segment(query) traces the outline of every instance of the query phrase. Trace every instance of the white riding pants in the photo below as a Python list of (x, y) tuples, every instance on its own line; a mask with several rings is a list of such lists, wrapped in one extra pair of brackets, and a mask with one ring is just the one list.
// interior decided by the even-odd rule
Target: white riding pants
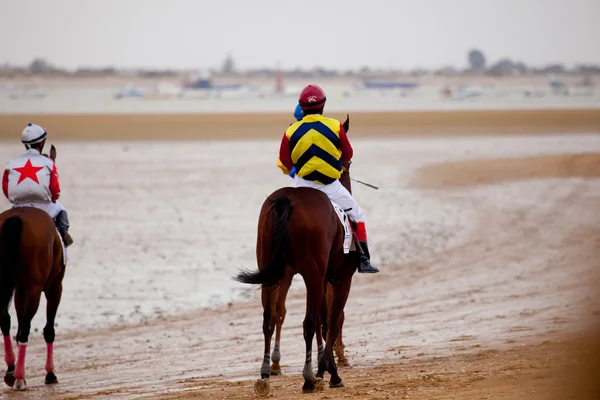
[(317, 189), (323, 192), (328, 196), (330, 200), (334, 202), (343, 208), (349, 216), (357, 222), (361, 222), (366, 223), (363, 211), (355, 200), (345, 187), (337, 180), (330, 184), (324, 185), (304, 179), (295, 174), (293, 187), (308, 187)]
[(25, 203), (17, 204), (13, 205), (13, 208), (18, 207), (34, 207), (42, 210), (48, 213), (51, 218), (53, 219), (57, 216), (60, 211), (67, 211), (62, 204), (58, 200), (55, 202), (37, 202)]

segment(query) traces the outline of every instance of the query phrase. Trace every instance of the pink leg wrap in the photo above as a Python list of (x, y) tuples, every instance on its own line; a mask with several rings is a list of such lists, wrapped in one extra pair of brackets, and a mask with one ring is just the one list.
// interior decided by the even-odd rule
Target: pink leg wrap
[(54, 371), (53, 356), (53, 343), (47, 343), (47, 358), (46, 365), (45, 367), (47, 372), (49, 373)]
[(14, 375), (16, 379), (24, 379), (25, 377), (25, 358), (26, 354), (27, 344), (18, 344), (18, 357), (15, 371)]
[(12, 346), (12, 342), (10, 336), (4, 336), (4, 344), (5, 360), (6, 364), (10, 367), (15, 365), (15, 357), (14, 352)]

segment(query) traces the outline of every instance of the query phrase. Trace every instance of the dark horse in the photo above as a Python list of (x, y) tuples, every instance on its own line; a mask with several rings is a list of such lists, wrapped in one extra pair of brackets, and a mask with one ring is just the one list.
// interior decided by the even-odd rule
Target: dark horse
[[(271, 358), (272, 363), (271, 368), (271, 375), (279, 375), (281, 372), (280, 359), (281, 361), (280, 345), (281, 331), (286, 315), (286, 309), (285, 304), (287, 295), (293, 279), (296, 273), (290, 266), (286, 270), (283, 281), (277, 289), (276, 302), (276, 321), (275, 344)], [(339, 325), (339, 334), (333, 346), (333, 349), (337, 358), (337, 363), (346, 366), (351, 365), (345, 355), (345, 346), (342, 339), (343, 335), (344, 312), (342, 310)], [(320, 359), (324, 350), (322, 343), (323, 334), (321, 329), (316, 330), (318, 350), (318, 359)], [(352, 194), (351, 183), (348, 172), (344, 172), (340, 180), (343, 186)], [(325, 289), (325, 294), (328, 307), (331, 307), (333, 296), (332, 284), (327, 283)], [(320, 325), (320, 318), (317, 325)]]
[[(47, 300), (47, 322), (43, 332), (47, 347), (46, 375), (45, 382), (51, 384), (58, 382), (54, 373), (53, 356), (53, 344), (55, 336), (54, 323), (62, 292), (62, 281), (65, 273), (64, 258), (62, 243), (53, 220), (45, 211), (31, 207), (16, 207), (0, 213), (0, 326), (4, 340), (5, 360), (8, 368), (4, 380), (7, 385), (18, 390), (26, 390), (25, 371), (25, 358), (32, 320), (38, 309), (42, 292), (44, 292)], [(18, 347), (18, 359), (15, 358), (10, 335), (11, 319), (9, 313), (9, 307), (14, 294), (15, 311), (18, 319), (17, 343)]]
[[(271, 374), (270, 357), (271, 339), (277, 323), (277, 306), (279, 289), (285, 278), (287, 266), (303, 277), (307, 291), (306, 315), (303, 323), (306, 357), (303, 371), (304, 383), (301, 391), (308, 393), (316, 391), (316, 383), (322, 384), (325, 370), (331, 374), (329, 387), (343, 387), (333, 356), (333, 347), (340, 330), (340, 318), (349, 294), (352, 278), (357, 269), (359, 261), (358, 252), (343, 253), (344, 229), (327, 195), (317, 189), (301, 187), (297, 188), (287, 187), (273, 192), (263, 203), (259, 217), (257, 241), (257, 262), (259, 269), (255, 272), (242, 272), (234, 278), (242, 283), (262, 285), (263, 329), (265, 343), (264, 358), (261, 369), (261, 378), (255, 384), (256, 394), (267, 395), (269, 391), (269, 378)], [(315, 332), (321, 322), (326, 333), (326, 346), (318, 363), (317, 380), (312, 371), (312, 345)], [(325, 301), (327, 283), (331, 283), (331, 302)]]

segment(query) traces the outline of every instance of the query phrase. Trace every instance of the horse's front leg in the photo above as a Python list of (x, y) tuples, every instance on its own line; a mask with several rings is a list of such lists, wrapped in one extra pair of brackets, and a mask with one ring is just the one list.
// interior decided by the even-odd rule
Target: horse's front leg
[(345, 345), (343, 342), (343, 326), (345, 317), (343, 310), (340, 317), (339, 330), (339, 334), (334, 345), (334, 351), (337, 359), (337, 363), (342, 366), (346, 367), (350, 365), (349, 361), (345, 355)]
[(7, 385), (12, 388), (15, 382), (15, 378), (14, 375), (16, 358), (14, 352), (12, 342), (10, 335), (11, 318), (8, 312), (8, 309), (0, 311), (0, 327), (3, 335), (4, 347), (4, 359), (7, 365), (7, 370), (5, 374), (4, 380)]
[(333, 287), (333, 296), (330, 311), (330, 320), (329, 329), (327, 333), (326, 344), (323, 356), (319, 363), (317, 375), (321, 377), (326, 369), (331, 375), (329, 386), (332, 388), (344, 387), (342, 381), (337, 372), (337, 368), (333, 354), (333, 345), (338, 337), (340, 329), (340, 318), (348, 297), (351, 285), (351, 277)]

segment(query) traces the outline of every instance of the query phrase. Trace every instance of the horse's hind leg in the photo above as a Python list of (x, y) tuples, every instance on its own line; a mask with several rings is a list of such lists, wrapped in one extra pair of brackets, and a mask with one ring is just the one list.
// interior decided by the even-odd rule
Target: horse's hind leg
[[(329, 297), (332, 290), (328, 288), (329, 284), (325, 284), (323, 298), (319, 313), (316, 319), (316, 328), (317, 346), (318, 352), (317, 365), (323, 357), (325, 349), (323, 343), (323, 338), (326, 337), (328, 329), (328, 307)], [(324, 378), (323, 373), (318, 372), (316, 376), (316, 385), (318, 390), (322, 390), (324, 387)]]
[(12, 343), (10, 335), (11, 319), (8, 308), (0, 310), (0, 328), (2, 332), (4, 344), (4, 358), (7, 365), (7, 370), (4, 379), (5, 383), (10, 387), (13, 387), (15, 380), (14, 376), (15, 364), (16, 358), (13, 350)]
[(316, 319), (315, 330), (317, 346), (317, 361), (319, 361), (322, 357), (324, 349), (323, 340), (326, 330), (326, 315), (324, 318), (323, 313), (326, 312), (326, 308), (322, 306), (321, 311), (317, 314)]
[(58, 281), (51, 286), (45, 293), (47, 301), (47, 323), (43, 330), (44, 336), (47, 346), (47, 359), (45, 369), (46, 367), (47, 374), (45, 380), (45, 384), (53, 384), (58, 383), (57, 377), (54, 373), (53, 352), (53, 344), (55, 337), (55, 320), (62, 293), (62, 282)]
[[(307, 292), (306, 313), (303, 325), (304, 336), (306, 348), (306, 355), (305, 364), (303, 370), (304, 384), (302, 388), (303, 393), (311, 393), (316, 391), (314, 374), (312, 367), (312, 345), (315, 333), (317, 319), (323, 297), (323, 277), (311, 276), (303, 276), (306, 286)], [(314, 268), (318, 271), (320, 269)]]
[(269, 392), (270, 388), (269, 378), (271, 374), (270, 363), (270, 346), (272, 337), (276, 323), (276, 315), (275, 311), (277, 290), (276, 288), (262, 286), (262, 293), (263, 315), (264, 354), (264, 357), (260, 371), (261, 375), (261, 378), (255, 382), (254, 389), (255, 393), (262, 396), (266, 396)]
[[(323, 299), (317, 319), (317, 324), (316, 331), (318, 355), (317, 362), (321, 359), (324, 351), (323, 340), (326, 336), (328, 327), (328, 305), (330, 289), (328, 290), (329, 285), (327, 282), (324, 286)], [(316, 377), (319, 378), (319, 376)]]
[(278, 290), (278, 293), (276, 305), (276, 322), (275, 343), (272, 355), (271, 375), (280, 375), (281, 371), (280, 362), (281, 358), (280, 349), (280, 342), (282, 326), (285, 320), (286, 314), (286, 309), (285, 304), (287, 295), (292, 282), (293, 276), (294, 274), (288, 266), (285, 277)]
[(25, 371), (25, 362), (27, 345), (31, 326), (31, 321), (35, 315), (38, 309), (41, 296), (41, 290), (30, 289), (26, 291), (18, 289), (15, 292), (15, 306), (17, 311), (18, 323), (17, 341), (18, 347), (18, 356), (14, 375), (16, 380), (14, 388), (17, 390), (26, 390)]

